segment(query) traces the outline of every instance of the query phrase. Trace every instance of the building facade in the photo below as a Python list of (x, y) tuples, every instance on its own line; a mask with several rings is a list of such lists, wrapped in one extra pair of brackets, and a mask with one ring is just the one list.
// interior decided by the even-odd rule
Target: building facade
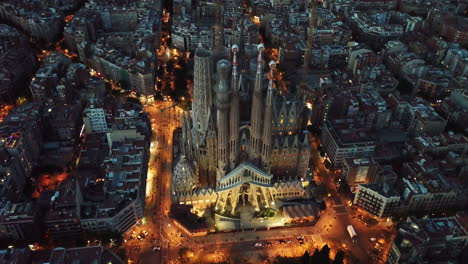
[[(257, 210), (275, 205), (278, 187), (275, 182), (297, 182), (306, 176), (310, 154), (310, 146), (307, 132), (301, 130), (301, 114), (305, 104), (297, 97), (286, 98), (278, 94), (273, 84), (275, 62), (269, 63), (268, 83), (263, 72), (263, 45), (259, 43), (255, 70), (250, 77), (238, 68), (238, 56), (239, 48), (234, 44), (232, 48), (232, 62), (222, 59), (217, 62), (216, 72), (212, 71), (213, 57), (211, 52), (200, 47), (195, 52), (194, 95), (192, 115), (184, 115), (182, 131), (182, 156), (175, 168), (172, 183), (173, 201), (177, 203), (198, 204), (204, 208), (214, 203), (217, 210), (223, 212), (228, 210), (233, 213), (240, 204), (251, 204)], [(301, 184), (291, 184), (287, 195), (281, 195), (282, 198), (300, 198), (304, 193)], [(250, 108), (241, 106), (240, 92), (247, 86), (251, 87), (251, 95), (247, 94), (251, 104)], [(200, 195), (210, 197), (199, 203)]]

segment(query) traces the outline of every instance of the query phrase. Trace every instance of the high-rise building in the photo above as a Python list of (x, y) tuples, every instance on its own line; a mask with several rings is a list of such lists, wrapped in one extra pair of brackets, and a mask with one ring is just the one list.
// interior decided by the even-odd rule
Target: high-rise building
[(83, 120), (85, 127), (87, 133), (104, 133), (108, 132), (108, 128), (106, 120), (105, 110), (104, 109), (100, 103), (96, 101), (89, 103), (89, 107), (85, 108), (84, 113)]
[(353, 204), (358, 207), (378, 217), (388, 217), (395, 213), (399, 209), (400, 199), (400, 194), (392, 187), (385, 183), (381, 185), (379, 184), (362, 184), (358, 186), (355, 196)]
[(374, 137), (372, 133), (369, 129), (359, 128), (353, 119), (339, 119), (332, 122), (328, 121), (325, 121), (321, 137), (321, 141), (324, 149), (332, 165), (337, 166), (341, 166), (346, 158), (364, 158), (372, 156), (375, 152), (376, 145)]
[(371, 158), (349, 158), (344, 160), (342, 174), (350, 186), (354, 186), (358, 184), (367, 183), (373, 183), (377, 173), (378, 163)]

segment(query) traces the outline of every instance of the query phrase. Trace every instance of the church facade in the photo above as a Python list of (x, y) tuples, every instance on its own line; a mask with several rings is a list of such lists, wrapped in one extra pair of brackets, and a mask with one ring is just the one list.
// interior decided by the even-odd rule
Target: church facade
[(200, 46), (195, 52), (192, 112), (185, 112), (183, 117), (180, 149), (181, 153), (174, 168), (172, 183), (172, 195), (174, 203), (191, 205), (203, 208), (211, 207), (222, 213), (228, 210), (233, 214), (238, 206), (249, 204), (257, 210), (267, 207), (277, 207), (277, 200), (300, 198), (306, 196), (300, 181), (306, 178), (311, 148), (308, 134), (303, 121), (305, 103), (299, 95), (284, 94), (275, 88), (274, 81), (275, 62), (269, 62), (267, 72), (263, 58), (264, 46), (260, 43), (255, 51), (247, 47), (241, 52), (237, 45), (233, 45), (228, 53), (227, 49), (214, 48), (214, 53)]

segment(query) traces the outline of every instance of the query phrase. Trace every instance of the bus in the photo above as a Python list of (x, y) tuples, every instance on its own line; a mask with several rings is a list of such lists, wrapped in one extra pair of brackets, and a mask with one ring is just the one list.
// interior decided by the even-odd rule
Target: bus
[(357, 242), (358, 238), (357, 234), (353, 226), (352, 225), (348, 225), (347, 228), (348, 234), (349, 232), (350, 237), (353, 242)]

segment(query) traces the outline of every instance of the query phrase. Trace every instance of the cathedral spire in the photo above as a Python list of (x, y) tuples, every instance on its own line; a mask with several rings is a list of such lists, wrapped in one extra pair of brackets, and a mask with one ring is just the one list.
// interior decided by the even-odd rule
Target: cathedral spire
[(276, 67), (276, 63), (273, 61), (269, 62), (270, 70), (268, 77), (269, 79), (269, 83), (268, 87), (266, 100), (265, 105), (265, 110), (263, 131), (262, 140), (262, 154), (261, 156), (263, 169), (269, 173), (271, 168), (271, 148), (272, 112), (273, 88), (273, 78), (274, 70)]
[(207, 133), (210, 116), (210, 111), (212, 103), (212, 89), (211, 82), (212, 84), (211, 69), (211, 59), (212, 55), (211, 52), (202, 48), (198, 48), (195, 52), (194, 65), (194, 83), (193, 92), (194, 94), (192, 104), (193, 121), (194, 135), (193, 139), (196, 145), (204, 145), (204, 141)]
[(254, 92), (261, 92), (262, 86), (263, 77), (262, 64), (262, 54), (264, 50), (265, 49), (263, 44), (259, 43), (261, 44), (258, 44), (258, 49), (257, 66), (255, 82), (254, 87)]
[(264, 50), (264, 45), (259, 43), (258, 48), (258, 53), (259, 51), (257, 62), (258, 63), (256, 75), (254, 92), (252, 100), (251, 119), (250, 144), (250, 157), (254, 162), (257, 161), (260, 154), (261, 143), (262, 107), (262, 81), (263, 77), (262, 66), (262, 54)]
[(237, 162), (237, 158), (239, 135), (239, 90), (237, 66), (238, 66), (237, 58), (237, 54), (239, 50), (237, 45), (235, 43), (232, 47), (233, 56), (232, 69), (231, 95), (230, 118), (230, 147), (229, 149), (230, 153), (229, 157), (230, 161), (230, 168), (233, 169), (235, 168)]
[(217, 64), (218, 82), (216, 88), (216, 97), (217, 119), (217, 131), (218, 129), (217, 138), (217, 160), (217, 180), (218, 180), (225, 175), (228, 169), (229, 133), (229, 110), (230, 104), (229, 87), (227, 81), (227, 76), (229, 73), (229, 67), (230, 69), (229, 61), (225, 60), (220, 60)]

